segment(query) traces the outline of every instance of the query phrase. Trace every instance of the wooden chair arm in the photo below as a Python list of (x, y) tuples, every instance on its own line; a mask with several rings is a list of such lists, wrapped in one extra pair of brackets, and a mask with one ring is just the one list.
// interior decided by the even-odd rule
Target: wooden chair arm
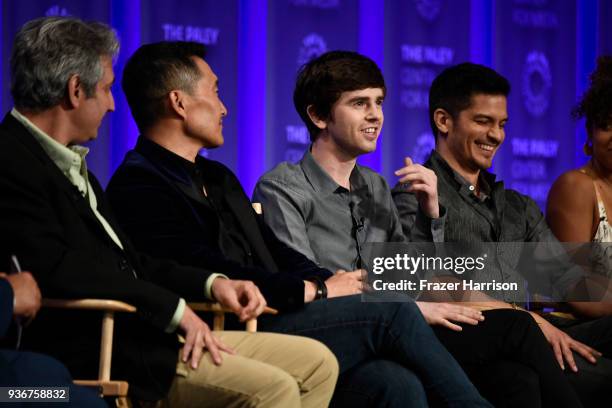
[[(76, 300), (56, 299), (43, 299), (42, 302), (43, 307), (73, 309), (96, 310), (119, 312), (136, 312), (136, 307), (121, 301), (105, 299), (80, 299)], [(220, 305), (219, 303), (197, 302), (188, 303), (189, 307), (195, 311), (233, 313), (230, 309)], [(263, 312), (265, 314), (270, 314), (274, 315), (278, 314), (278, 310), (266, 306)]]
[(122, 312), (133, 313), (137, 311), (136, 307), (121, 301), (105, 299), (79, 299), (75, 300), (57, 299), (42, 299), (42, 307), (69, 309), (90, 310), (97, 310), (111, 312)]
[[(233, 313), (233, 311), (226, 307), (222, 306), (218, 303), (198, 302), (191, 302), (187, 304), (191, 309), (195, 311), (210, 312), (216, 312)], [(276, 309), (266, 306), (263, 312), (265, 314), (270, 314), (275, 315), (279, 313)]]
[[(193, 311), (208, 312), (212, 312), (214, 316), (213, 319), (213, 330), (223, 330), (224, 327), (225, 313), (234, 313), (229, 309), (222, 306), (218, 303), (194, 302), (196, 303), (188, 303), (188, 305)], [(246, 322), (246, 332), (257, 332), (257, 319), (251, 319)], [(269, 307), (265, 307), (263, 313), (276, 315), (278, 312), (277, 310)]]

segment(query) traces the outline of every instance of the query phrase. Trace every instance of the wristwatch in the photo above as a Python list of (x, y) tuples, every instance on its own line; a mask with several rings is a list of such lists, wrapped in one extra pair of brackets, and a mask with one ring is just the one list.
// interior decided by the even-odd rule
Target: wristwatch
[(324, 299), (326, 299), (328, 294), (327, 287), (324, 281), (320, 278), (316, 276), (312, 276), (309, 280), (314, 283), (315, 283), (316, 287), (315, 300)]

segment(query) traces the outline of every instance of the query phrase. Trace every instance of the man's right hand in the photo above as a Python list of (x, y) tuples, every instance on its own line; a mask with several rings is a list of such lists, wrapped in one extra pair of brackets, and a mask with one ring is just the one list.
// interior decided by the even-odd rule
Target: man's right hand
[(221, 305), (226, 307), (233, 311), (239, 318), (243, 322), (250, 319), (255, 318), (262, 313), (267, 303), (257, 286), (252, 281), (232, 280), (221, 278), (217, 278), (213, 281), (212, 288), (212, 292), (213, 296)]
[(4, 277), (9, 283), (13, 290), (15, 302), (14, 311), (13, 310), (14, 316), (30, 320), (34, 318), (41, 306), (41, 292), (35, 280), (30, 272), (21, 272), (23, 273), (7, 275)]
[(363, 274), (365, 274), (365, 270), (357, 270), (349, 272), (342, 270), (338, 270), (334, 275), (325, 281), (326, 287), (327, 285), (328, 298), (359, 294), (363, 292)]
[(185, 310), (179, 326), (183, 330), (185, 337), (185, 343), (182, 352), (182, 360), (185, 364), (190, 360), (190, 365), (194, 370), (198, 367), (202, 354), (205, 349), (209, 351), (214, 363), (219, 366), (222, 362), (221, 351), (224, 351), (230, 354), (236, 354), (233, 350), (224, 344), (217, 338), (212, 333), (208, 325), (204, 322), (187, 306)]

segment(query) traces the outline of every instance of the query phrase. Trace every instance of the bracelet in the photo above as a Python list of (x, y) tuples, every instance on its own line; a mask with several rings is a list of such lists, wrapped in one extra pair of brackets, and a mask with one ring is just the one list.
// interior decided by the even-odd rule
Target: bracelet
[(314, 283), (315, 283), (316, 287), (317, 287), (314, 300), (325, 299), (326, 299), (328, 294), (327, 289), (327, 287), (325, 283), (321, 278), (314, 276), (309, 279), (309, 280)]

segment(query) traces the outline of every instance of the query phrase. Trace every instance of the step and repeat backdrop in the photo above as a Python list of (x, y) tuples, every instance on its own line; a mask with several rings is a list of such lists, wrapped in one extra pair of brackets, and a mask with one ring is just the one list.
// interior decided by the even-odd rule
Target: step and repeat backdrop
[(24, 22), (40, 16), (69, 15), (108, 23), (116, 29), (121, 41), (121, 52), (115, 66), (117, 80), (114, 89), (117, 110), (106, 117), (97, 140), (91, 143), (89, 166), (105, 184), (139, 135), (120, 88), (122, 69), (128, 57), (140, 44), (164, 40), (199, 41), (207, 46), (207, 60), (220, 79), (220, 95), (229, 112), (224, 124), (225, 146), (200, 154), (224, 163), (235, 171), (249, 194), (260, 175), (282, 161), (298, 161), (309, 146), (309, 134), (293, 108), (292, 93), (297, 71), (301, 65), (324, 52), (337, 49), (355, 50), (373, 58), (383, 70), (389, 91), (384, 105), (385, 123), (377, 152), (365, 156), (361, 162), (381, 172), (391, 184), (395, 183), (394, 170), (401, 166), (404, 155), (422, 163), (434, 146), (427, 113), (428, 91), (431, 81), (445, 67), (469, 60), (491, 66), (509, 79), (512, 85), (506, 140), (496, 158), (493, 169), (509, 186), (533, 197), (540, 205), (544, 203), (551, 183), (560, 173), (585, 162), (581, 147), (585, 136), (582, 123), (572, 121), (570, 110), (584, 90), (597, 55), (612, 52), (612, 2), (601, 0), (202, 0), (96, 0), (85, 2), (78, 0), (3, 0), (1, 10), (2, 89), (0, 102), (4, 113), (12, 107), (9, 89), (9, 59), (14, 35)]

